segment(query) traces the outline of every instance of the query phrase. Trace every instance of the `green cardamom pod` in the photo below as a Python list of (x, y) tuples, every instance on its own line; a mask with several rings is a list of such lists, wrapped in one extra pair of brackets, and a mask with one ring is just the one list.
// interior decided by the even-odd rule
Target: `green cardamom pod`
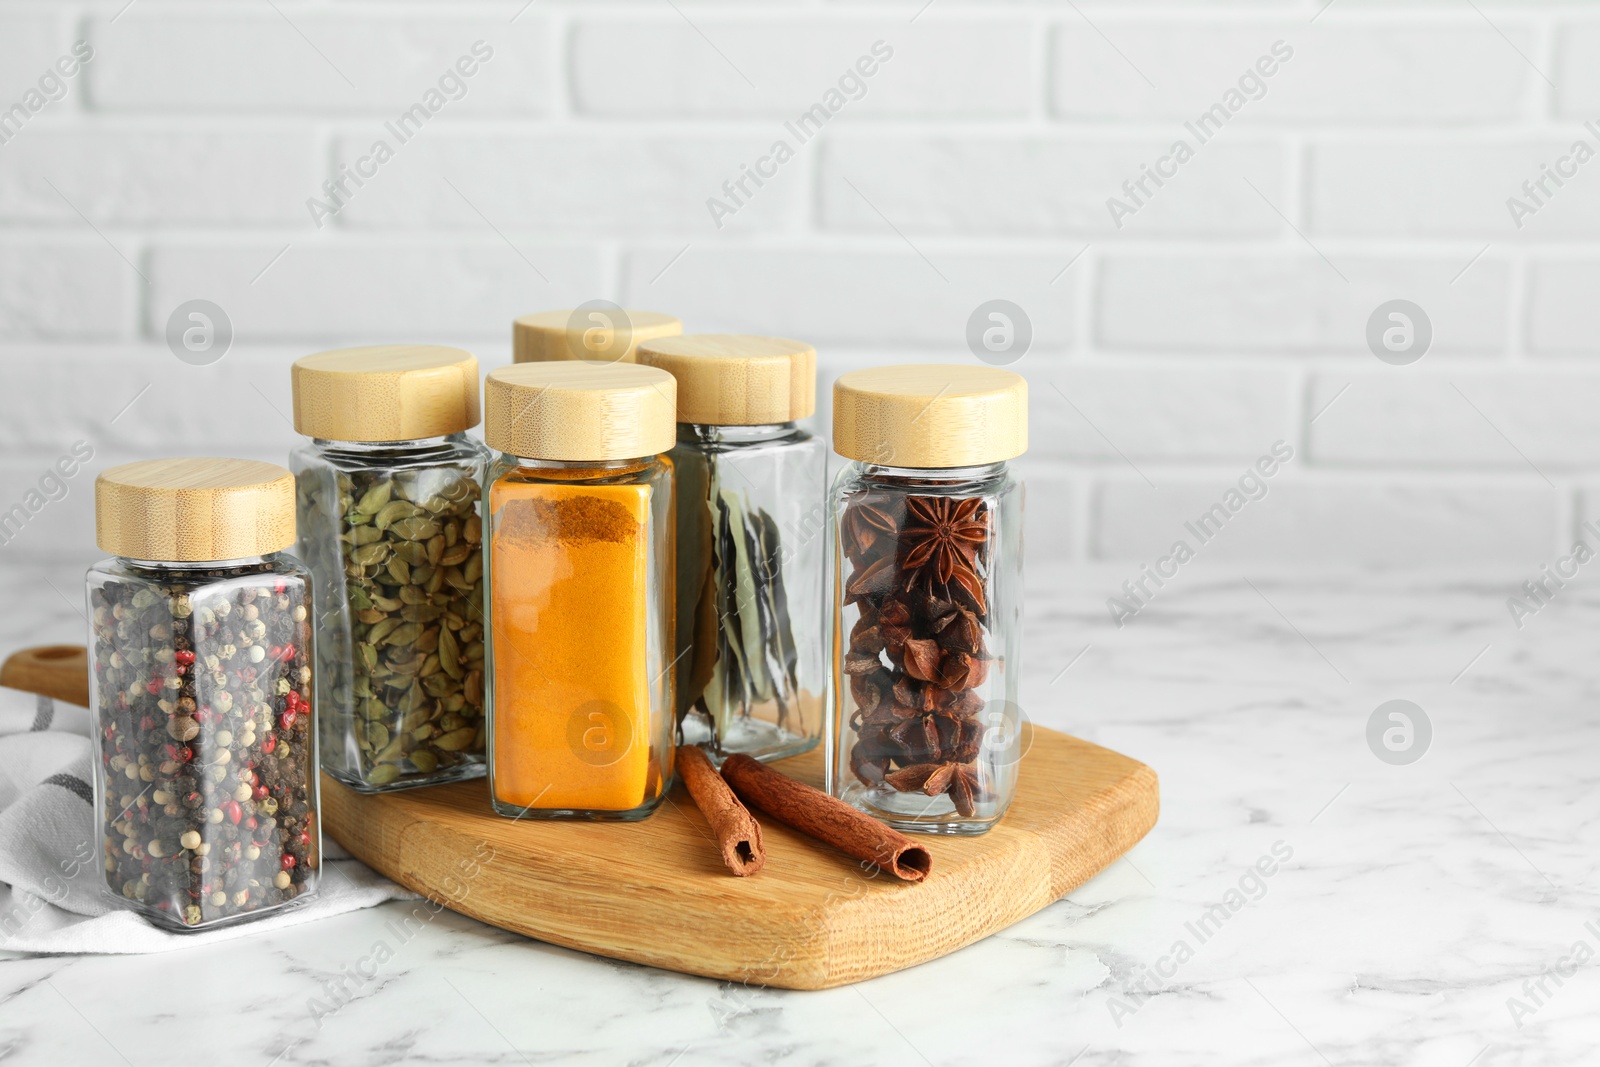
[(390, 500), (392, 492), (392, 482), (386, 480), (375, 485), (364, 493), (356, 507), (356, 511), (363, 514), (376, 515)]

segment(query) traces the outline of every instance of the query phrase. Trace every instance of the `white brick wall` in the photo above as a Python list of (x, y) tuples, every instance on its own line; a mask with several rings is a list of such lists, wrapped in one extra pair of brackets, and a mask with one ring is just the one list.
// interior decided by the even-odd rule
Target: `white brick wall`
[[(751, 116), (790, 119), (812, 106), (848, 71), (881, 40), (888, 55), (865, 80), (866, 94), (840, 112), (848, 118), (898, 116), (938, 119), (1025, 118), (1035, 110), (1037, 91), (1033, 69), (1036, 27), (1010, 13), (939, 13), (911, 23), (901, 11), (871, 19), (817, 12), (755, 19), (704, 5), (688, 20), (666, 12), (620, 7), (616, 16), (580, 18), (571, 32), (570, 73), (574, 110), (582, 115), (670, 119)], [(764, 13), (811, 6), (768, 4)]]
[(583, 301), (601, 285), (598, 257), (593, 248), (518, 241), (513, 245), (463, 232), (448, 239), (361, 238), (294, 245), (274, 263), (284, 246), (265, 243), (169, 244), (151, 252), (146, 333), (159, 337), (170, 309), (197, 295), (213, 301), (227, 310), (239, 335), (270, 341), (301, 341), (312, 347), (327, 339), (435, 337), (440, 334), (486, 338), (509, 334), (510, 320), (530, 301), (566, 307)]
[(198, 226), (293, 227), (309, 216), (299, 202), (323, 180), (315, 158), (315, 138), (306, 130), (259, 128), (244, 133), (223, 122), (185, 128), (130, 128), (97, 118), (73, 128), (28, 128), (6, 147), (0, 175), (0, 222), (16, 225), (82, 226), (78, 211), (96, 226), (147, 226), (185, 228)]
[[(1109, 16), (1090, 26), (1079, 20), (1063, 22), (1055, 34), (1051, 83), (1052, 102), (1058, 115), (1079, 120), (1193, 118), (1212, 104), (1279, 41), (1288, 55), (1264, 81), (1266, 93), (1240, 113), (1279, 121), (1355, 122), (1379, 125), (1430, 123), (1484, 123), (1515, 118), (1532, 92), (1529, 69), (1510, 46), (1467, 9), (1460, 19), (1419, 21), (1391, 11), (1382, 19), (1345, 19), (1344, 12), (1330, 13), (1309, 26), (1307, 17), (1200, 20), (1148, 17), (1135, 21)], [(1505, 30), (1512, 44), (1525, 53), (1531, 49), (1532, 33), (1524, 26), (1509, 22)]]
[[(474, 0), (2, 0), (0, 25), (0, 510), (18, 500), (73, 440), (92, 442), (96, 466), (159, 453), (231, 453), (280, 461), (293, 443), (286, 364), (298, 354), (340, 344), (404, 340), (463, 344), (491, 367), (508, 359), (511, 317), (600, 297), (679, 313), (691, 329), (785, 333), (817, 342), (824, 376), (885, 360), (971, 361), (965, 325), (979, 303), (1001, 297), (1023, 306), (1033, 323), (1033, 347), (1015, 366), (1033, 385), (1029, 559), (1148, 562), (1279, 439), (1297, 456), (1204, 552), (1220, 567), (1485, 566), (1534, 574), (1600, 499), (1600, 157), (1546, 189), (1518, 229), (1505, 202), (1561, 159), (1600, 117), (1600, 0), (1345, 0), (1015, 0), (771, 0), (767, 3)], [(92, 556), (90, 482), (79, 478), (0, 552), (0, 563), (47, 573)], [(172, 310), (197, 297), (222, 305), (236, 330), (232, 351), (211, 367), (179, 363), (162, 340)], [(1397, 297), (1424, 307), (1436, 337), (1420, 364), (1389, 367), (1367, 350), (1367, 318)], [(1238, 110), (1159, 186), (1126, 192), (1232, 90)], [(79, 39), (94, 58), (35, 111), (27, 95)], [(382, 138), (396, 150), (356, 186), (345, 176)], [(403, 140), (387, 125), (430, 97), (439, 106)], [(837, 107), (814, 137), (787, 126), (819, 103)], [(343, 180), (336, 212), (317, 223), (307, 203)], [(782, 140), (793, 150), (759, 185), (748, 177)]]
[(1389, 298), (1412, 299), (1427, 310), (1435, 325), (1434, 354), (1465, 353), (1488, 356), (1504, 352), (1512, 331), (1510, 270), (1506, 261), (1491, 252), (1455, 281), (1450, 281), (1473, 253), (1451, 259), (1396, 251), (1386, 255), (1349, 251), (1328, 241), (1323, 257), (1300, 246), (1266, 250), (1212, 249), (1108, 254), (1102, 266), (1096, 330), (1098, 342), (1113, 350), (1252, 352), (1266, 354), (1337, 352), (1366, 354), (1365, 324), (1372, 310)]
[(1510, 196), (1525, 197), (1520, 187), (1540, 177), (1543, 165), (1557, 165), (1581, 130), (1564, 137), (1498, 138), (1465, 142), (1431, 136), (1421, 143), (1414, 137), (1393, 135), (1355, 140), (1330, 138), (1310, 148), (1307, 169), (1310, 178), (1306, 209), (1308, 232), (1333, 237), (1477, 238), (1483, 241), (1556, 242), (1600, 237), (1600, 196), (1584, 194), (1581, 170), (1571, 189), (1563, 188), (1532, 216), (1523, 217), (1520, 229), (1505, 203)]
[(454, 15), (419, 7), (398, 11), (327, 10), (316, 4), (282, 4), (282, 17), (269, 6), (242, 4), (138, 4), (112, 23), (110, 17), (93, 17), (88, 32), (100, 55), (91, 75), (100, 108), (117, 112), (280, 114), (392, 114), (410, 106), (480, 38), (494, 50), (451, 111), (484, 115), (536, 115), (546, 112), (554, 68), (546, 22), (534, 16), (509, 26), (498, 5), (479, 5), (479, 11)]
[[(908, 233), (1022, 237), (1082, 235), (1108, 237), (1119, 232), (1105, 200), (1168, 148), (1171, 137), (1148, 135), (1137, 137), (970, 135), (940, 137), (845, 133), (824, 145), (819, 186), (821, 227), (833, 233), (881, 234), (880, 202), (893, 202), (895, 225)], [(1284, 199), (1289, 152), (1271, 141), (1242, 139), (1236, 143), (1218, 145), (1184, 171), (1183, 179), (1121, 228), (1142, 235), (1271, 237), (1284, 227), (1240, 177), (1248, 174), (1263, 194), (1279, 203)]]

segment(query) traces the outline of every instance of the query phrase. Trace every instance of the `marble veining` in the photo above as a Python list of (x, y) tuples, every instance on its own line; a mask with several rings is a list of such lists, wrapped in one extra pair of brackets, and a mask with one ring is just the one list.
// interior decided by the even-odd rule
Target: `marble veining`
[[(22, 1064), (217, 1062), (267, 1064), (859, 1064), (1292, 1065), (1402, 1063), (1453, 1067), (1592, 1062), (1598, 1046), (1600, 864), (1600, 673), (1592, 650), (1600, 622), (1600, 591), (1575, 583), (1518, 630), (1505, 605), (1521, 577), (1188, 573), (1119, 630), (1103, 606), (1124, 575), (1080, 568), (1031, 576), (1023, 705), (1033, 719), (1143, 759), (1162, 775), (1162, 819), (1144, 843), (1067, 898), (977, 945), (909, 971), (818, 994), (762, 990), (627, 965), (525, 940), (445, 911), (401, 943), (392, 925), (417, 903), (401, 901), (268, 935), (153, 957), (9, 958), (0, 967), (0, 1060)], [(7, 646), (80, 638), (81, 622), (43, 582), (23, 573), (0, 582), (15, 609), (0, 630)], [(1388, 765), (1367, 746), (1367, 719), (1382, 701), (1414, 700), (1432, 721), (1432, 746), (1417, 763)], [(329, 993), (383, 939), (393, 951), (370, 980)]]

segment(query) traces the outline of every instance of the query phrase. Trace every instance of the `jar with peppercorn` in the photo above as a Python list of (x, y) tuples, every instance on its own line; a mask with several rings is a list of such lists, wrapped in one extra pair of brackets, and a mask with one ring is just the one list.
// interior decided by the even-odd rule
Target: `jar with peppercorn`
[(799, 424), (815, 411), (815, 350), (804, 342), (772, 337), (709, 334), (658, 338), (638, 344), (636, 362), (668, 371), (677, 380), (677, 444), (671, 453), (676, 483), (676, 643), (677, 707), (681, 742), (705, 746), (716, 762), (736, 752), (771, 761), (811, 750), (821, 741), (827, 653), (825, 592), (827, 447)]
[(835, 647), (830, 696), (833, 748), (826, 772), (831, 793), (901, 830), (958, 834), (984, 833), (1002, 816), (1016, 791), (1023, 716), (1017, 702), (1022, 612), (1021, 566), (1023, 491), (1006, 464), (1027, 449), (1027, 390), (1024, 378), (996, 368), (912, 365), (850, 372), (836, 381), (833, 394), (834, 450), (849, 460), (833, 486)]
[(314, 439), (294, 452), (290, 463), (297, 480), (299, 554), (314, 575), (317, 608), (318, 700), (323, 768), (342, 783), (368, 794), (481, 776), (484, 772), (485, 627), (482, 603), (483, 565), (479, 504), (488, 451), (464, 433), (480, 422), (478, 363), (468, 352), (447, 347), (391, 345), (329, 351), (301, 358), (291, 368), (296, 430)]
[(309, 574), (286, 550), (295, 536), (293, 476), (268, 463), (218, 459), (178, 459), (133, 463), (104, 471), (95, 484), (97, 544), (113, 556), (88, 571), (92, 702), (97, 725), (96, 818), (108, 892), (158, 923), (181, 929), (207, 928), (248, 919), (310, 899), (316, 890), (320, 851), (311, 641)]

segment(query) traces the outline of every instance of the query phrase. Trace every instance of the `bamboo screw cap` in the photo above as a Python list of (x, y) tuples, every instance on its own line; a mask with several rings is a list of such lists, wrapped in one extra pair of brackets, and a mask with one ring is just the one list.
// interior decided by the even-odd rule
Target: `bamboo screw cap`
[(463, 432), (478, 424), (480, 416), (477, 360), (468, 352), (450, 347), (415, 345), (383, 345), (332, 350), (303, 357), (292, 364), (292, 378), (295, 428), (299, 433), (316, 438), (345, 441), (374, 442), (413, 440)]
[(522, 458), (570, 461), (599, 461), (642, 458), (669, 451), (675, 443), (676, 382), (670, 374), (656, 368), (624, 363), (610, 364), (566, 361), (517, 364), (492, 370), (485, 381), (485, 440), (491, 448)]
[(661, 338), (640, 343), (636, 362), (668, 371), (678, 382), (678, 422), (706, 425), (759, 425), (786, 422), (809, 417), (815, 410), (815, 349), (807, 344), (789, 339), (743, 335), (708, 334)]
[(162, 562), (199, 562), (237, 559), (280, 551), (292, 545), (296, 534), (293, 476), (276, 464), (232, 459), (196, 458), (143, 461), (118, 466), (102, 472), (95, 481), (96, 541), (100, 549), (121, 557)]
[(588, 306), (575, 309), (546, 311), (517, 318), (513, 325), (513, 356), (516, 363), (564, 360), (578, 360), (596, 362), (634, 362), (638, 345), (642, 342), (682, 333), (682, 322), (674, 316), (656, 312), (623, 309), (610, 306)]
[(833, 396), (833, 450), (847, 458), (874, 464), (922, 468), (948, 468), (986, 464), (1018, 457), (1027, 449), (1027, 382), (1020, 375), (996, 368), (953, 365), (898, 365), (848, 372), (835, 381)]

